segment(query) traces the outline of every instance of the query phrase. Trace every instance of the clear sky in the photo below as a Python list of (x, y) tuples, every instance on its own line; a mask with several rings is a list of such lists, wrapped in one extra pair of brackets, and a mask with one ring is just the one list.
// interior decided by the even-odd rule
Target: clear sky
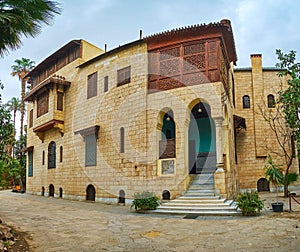
[(190, 25), (214, 22), (218, 22), (222, 19), (230, 19), (232, 25), (238, 57), (237, 67), (243, 67), (250, 66), (250, 54), (257, 53), (263, 53), (263, 66), (274, 66), (277, 61), (275, 50), (280, 48), (285, 52), (292, 50), (298, 51), (298, 59), (300, 54), (300, 22), (299, 18), (300, 8), (300, 1), (288, 0), (84, 0), (57, 0), (63, 7), (62, 15), (56, 16), (51, 26), (43, 26), (41, 34), (35, 38), (24, 38), (22, 48), (12, 52), (0, 59), (0, 78), (6, 87), (2, 94), (4, 102), (12, 98), (20, 96), (20, 84), (17, 77), (10, 77), (11, 70), (14, 60), (24, 57), (33, 60), (37, 64), (68, 42), (73, 39), (84, 39), (103, 49), (106, 43), (109, 50), (126, 43), (139, 39), (139, 30), (143, 30), (143, 36)]

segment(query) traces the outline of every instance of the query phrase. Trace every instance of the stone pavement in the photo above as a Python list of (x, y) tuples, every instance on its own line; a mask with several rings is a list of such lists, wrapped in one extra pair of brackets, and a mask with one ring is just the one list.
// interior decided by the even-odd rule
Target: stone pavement
[[(73, 201), (22, 194), (12, 193), (8, 191), (0, 191), (0, 218), (17, 229), (27, 233), (27, 239), (32, 250), (45, 252), (60, 251), (132, 251), (136, 252), (159, 251), (248, 251), (300, 251), (300, 206), (293, 202), (294, 212), (273, 213), (268, 207), (268, 203), (274, 201), (274, 194), (268, 193), (260, 195), (266, 199), (265, 208), (262, 215), (258, 217), (199, 217), (195, 219), (183, 219), (183, 216), (165, 216), (138, 214), (130, 210), (130, 206), (112, 205)], [(289, 205), (285, 204), (286, 210)]]

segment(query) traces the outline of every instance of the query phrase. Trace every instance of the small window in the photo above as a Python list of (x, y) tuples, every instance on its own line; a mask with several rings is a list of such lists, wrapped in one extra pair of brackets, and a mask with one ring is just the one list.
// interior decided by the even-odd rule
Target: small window
[(57, 92), (57, 110), (62, 111), (63, 111), (63, 93), (61, 92)]
[(60, 146), (60, 162), (64, 161), (63, 160), (63, 146)]
[(85, 135), (85, 166), (95, 166), (96, 164), (96, 157), (97, 159), (96, 152), (96, 147), (97, 141), (96, 136), (95, 134)]
[(244, 95), (243, 98), (243, 108), (250, 108), (250, 97), (248, 95)]
[(107, 92), (108, 90), (108, 76), (105, 76), (104, 79), (104, 92)]
[(30, 129), (33, 125), (33, 109), (31, 109), (29, 115), (29, 127)]
[(267, 96), (268, 108), (274, 108), (275, 106), (275, 100), (274, 95), (270, 94)]
[(55, 168), (56, 168), (56, 146), (55, 142), (51, 142), (48, 147), (48, 169)]
[(125, 140), (124, 142), (125, 138), (124, 140), (125, 137), (125, 132), (123, 127), (121, 127), (120, 130), (120, 153), (124, 153), (124, 149), (125, 145), (124, 147), (125, 143), (124, 144)]
[(28, 177), (32, 177), (33, 175), (33, 151), (29, 151), (28, 154)]
[(88, 76), (88, 80), (87, 93), (87, 99), (91, 98), (92, 97), (97, 96), (97, 72), (94, 73)]
[(46, 164), (45, 163), (45, 151), (43, 151), (42, 154), (42, 165)]
[(118, 70), (118, 86), (124, 85), (125, 84), (130, 83), (131, 79), (131, 66), (127, 66), (129, 67), (126, 67), (122, 69)]

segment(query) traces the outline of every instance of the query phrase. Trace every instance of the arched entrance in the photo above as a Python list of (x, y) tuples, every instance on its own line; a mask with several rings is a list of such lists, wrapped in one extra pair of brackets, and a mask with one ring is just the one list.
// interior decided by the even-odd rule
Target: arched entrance
[(90, 186), (89, 184), (86, 190), (86, 200), (91, 201), (95, 201), (95, 195), (96, 193), (95, 188), (94, 186), (90, 184)]
[(126, 204), (125, 203), (125, 191), (124, 190), (120, 190), (119, 192), (119, 196), (118, 203)]
[(189, 174), (212, 173), (216, 168), (216, 141), (215, 126), (214, 122), (211, 117), (211, 113), (209, 105), (205, 103), (199, 102), (192, 109), (190, 115), (190, 121), (188, 133), (188, 139), (189, 143), (188, 147), (189, 159)]
[(260, 178), (257, 182), (257, 190), (258, 192), (265, 191), (270, 191), (269, 184), (269, 183), (266, 178)]
[(54, 192), (55, 188), (54, 190), (54, 186), (55, 185), (51, 184), (49, 186), (49, 197), (54, 197)]

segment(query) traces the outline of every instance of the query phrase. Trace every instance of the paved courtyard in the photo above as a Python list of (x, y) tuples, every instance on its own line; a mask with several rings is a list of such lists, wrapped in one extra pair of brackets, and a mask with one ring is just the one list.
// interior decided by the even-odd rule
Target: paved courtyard
[[(274, 213), (268, 209), (264, 209), (262, 216), (256, 217), (199, 217), (195, 219), (183, 219), (183, 215), (174, 217), (138, 214), (130, 210), (130, 206), (111, 205), (73, 201), (22, 194), (18, 194), (7, 191), (0, 191), (0, 219), (20, 231), (26, 232), (31, 251), (111, 251), (132, 251), (136, 252), (157, 251), (243, 251), (300, 251), (300, 206), (293, 202), (294, 212)], [(263, 194), (262, 198), (267, 198), (265, 205), (274, 200), (273, 194)], [(289, 204), (285, 204), (286, 210)]]

